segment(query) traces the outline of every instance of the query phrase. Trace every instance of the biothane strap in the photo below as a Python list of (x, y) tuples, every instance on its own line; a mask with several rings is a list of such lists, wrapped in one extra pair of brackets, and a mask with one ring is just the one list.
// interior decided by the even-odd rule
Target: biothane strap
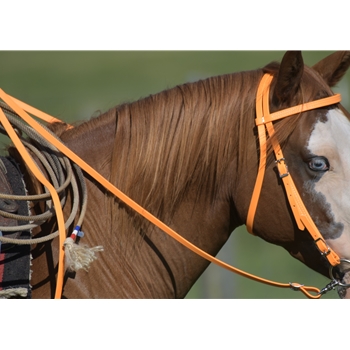
[[(114, 186), (63, 144), (49, 133), (35, 120), (26, 112), (28, 112), (41, 119), (48, 121), (60, 121), (8, 95), (0, 88), (0, 98), (4, 100), (19, 116), (39, 133), (43, 137), (74, 162), (109, 191), (128, 205), (137, 212), (180, 243), (198, 255), (219, 266), (242, 276), (258, 282), (277, 287), (284, 288), (290, 288), (304, 293), (308, 298), (317, 299), (321, 297), (320, 289), (310, 286), (305, 286), (298, 283), (280, 283), (268, 280), (251, 274), (229, 265), (205, 252), (182, 237), (170, 228), (132, 200)], [(41, 179), (36, 172), (35, 167), (29, 159), (31, 157), (22, 151), (24, 161), (26, 162), (34, 174), (38, 175), (39, 179), (51, 192), (56, 210), (59, 229), (59, 242), (60, 246), (59, 255), (59, 262), (56, 286), (55, 297), (57, 299), (61, 298), (62, 294), (64, 274), (64, 254), (63, 243), (66, 237), (62, 211), (60, 204), (57, 200), (55, 192), (46, 181), (46, 179)], [(21, 148), (21, 142), (1, 109), (0, 110), (0, 122), (2, 123), (15, 146)]]
[(266, 165), (266, 130), (270, 138), (275, 155), (280, 178), (282, 179), (288, 199), (296, 221), (298, 228), (303, 231), (306, 227), (322, 255), (326, 257), (332, 266), (338, 265), (340, 262), (339, 256), (327, 245), (308, 212), (300, 196), (289, 171), (279, 143), (276, 137), (272, 137), (274, 133), (273, 121), (300, 113), (306, 111), (338, 103), (342, 100), (340, 94), (338, 94), (318, 100), (302, 104), (276, 112), (270, 114), (269, 107), (269, 96), (270, 86), (273, 76), (269, 74), (265, 74), (262, 79), (257, 92), (256, 103), (256, 123), (258, 130), (260, 149), (260, 160), (257, 177), (248, 212), (246, 225), (249, 232), (253, 234), (253, 224), (263, 182)]

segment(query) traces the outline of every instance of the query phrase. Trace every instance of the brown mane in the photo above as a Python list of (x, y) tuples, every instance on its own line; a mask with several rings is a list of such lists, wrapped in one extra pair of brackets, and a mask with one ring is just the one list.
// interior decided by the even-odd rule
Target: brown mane
[[(96, 129), (105, 120), (115, 120), (116, 126), (115, 144), (110, 173), (114, 175), (110, 180), (124, 192), (160, 217), (164, 217), (165, 211), (173, 213), (178, 202), (186, 196), (186, 189), (193, 183), (197, 184), (198, 197), (201, 191), (208, 191), (212, 200), (218, 192), (229, 164), (235, 165), (247, 160), (244, 154), (244, 140), (254, 127), (254, 103), (257, 84), (262, 74), (261, 70), (214, 77), (193, 83), (184, 84), (129, 104), (122, 104), (97, 117), (76, 127), (65, 135), (71, 138)], [(228, 189), (224, 188), (221, 193), (224, 197)]]

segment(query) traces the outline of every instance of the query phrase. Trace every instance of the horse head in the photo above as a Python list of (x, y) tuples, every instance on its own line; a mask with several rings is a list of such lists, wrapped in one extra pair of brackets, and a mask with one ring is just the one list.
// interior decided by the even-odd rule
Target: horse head
[[(275, 135), (281, 144), (290, 175), (292, 176), (305, 206), (327, 245), (336, 252), (343, 263), (336, 268), (332, 268), (316, 246), (308, 232), (299, 228), (295, 221), (285, 193), (280, 175), (275, 164), (271, 159), (267, 161), (267, 168), (261, 195), (261, 201), (257, 211), (254, 223), (254, 232), (266, 240), (280, 245), (287, 249), (292, 256), (300, 260), (313, 269), (326, 276), (337, 274), (345, 282), (349, 280), (347, 259), (350, 259), (350, 226), (348, 216), (350, 200), (350, 192), (347, 187), (350, 180), (350, 156), (349, 152), (350, 118), (349, 114), (340, 104), (336, 104), (301, 113), (275, 122)], [(271, 86), (270, 99), (270, 111), (273, 112), (307, 102), (317, 100), (333, 95), (331, 89), (342, 79), (350, 64), (350, 52), (337, 52), (327, 57), (311, 68), (304, 65), (301, 52), (287, 52), (280, 65), (270, 64), (263, 69), (274, 76)], [(271, 212), (271, 206), (265, 203), (278, 203)], [(344, 288), (340, 294), (345, 295)], [(276, 202), (277, 197), (282, 201)]]

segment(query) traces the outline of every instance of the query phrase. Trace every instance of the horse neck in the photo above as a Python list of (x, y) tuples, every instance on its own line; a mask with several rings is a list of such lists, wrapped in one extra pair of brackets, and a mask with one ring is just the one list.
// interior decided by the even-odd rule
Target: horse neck
[[(234, 228), (242, 223), (234, 204), (236, 200), (234, 190), (244, 176), (239, 176), (241, 156), (238, 149), (247, 149), (245, 144), (248, 127), (244, 127), (245, 133), (239, 137), (235, 134), (245, 123), (242, 114), (213, 103), (213, 109), (200, 121), (188, 121), (189, 115), (184, 112), (184, 106), (176, 107), (176, 99), (180, 98), (178, 94), (165, 96), (168, 106), (173, 104), (176, 111), (182, 114), (181, 119), (173, 120), (165, 115), (165, 107), (155, 101), (159, 96), (152, 97), (139, 103), (119, 107), (98, 118), (62, 134), (62, 138), (68, 147), (131, 198), (191, 242), (212, 255), (216, 255)], [(103, 245), (105, 250), (91, 268), (89, 282), (79, 280), (79, 285), (90, 284), (82, 289), (69, 282), (65, 289), (66, 296), (75, 295), (83, 297), (184, 297), (209, 263), (186, 248), (139, 216), (123, 203), (109, 194), (87, 176), (89, 202), (83, 229), (85, 233), (84, 242), (90, 246)], [(206, 121), (217, 107), (227, 118)], [(147, 112), (151, 108), (158, 119), (150, 119), (146, 122)], [(113, 279), (100, 273), (108, 267), (113, 273)], [(226, 142), (214, 142), (214, 135), (224, 138)], [(238, 110), (242, 108), (231, 101), (231, 108)], [(193, 103), (193, 110), (201, 110), (199, 104)], [(103, 288), (92, 285), (95, 278)], [(182, 87), (181, 96), (185, 95), (187, 87)], [(178, 128), (183, 130), (182, 134), (177, 133)], [(234, 120), (236, 114), (241, 120)], [(160, 109), (164, 115), (158, 115)], [(226, 92), (233, 97), (232, 92)]]
[[(115, 280), (118, 285), (113, 288), (118, 297), (154, 297), (161, 298), (184, 297), (209, 263), (196, 255), (160, 230), (155, 227), (112, 196), (108, 196), (94, 183), (87, 181), (89, 200), (88, 208), (83, 227), (88, 246), (103, 245), (105, 250), (94, 264), (98, 265), (107, 257), (114, 261), (114, 266), (105, 261), (115, 273)], [(166, 198), (160, 201), (163, 210), (158, 211), (159, 218), (181, 235), (210, 254), (216, 255), (228, 238), (232, 228), (232, 221), (230, 221), (230, 202), (226, 199), (214, 199), (204, 190), (200, 195), (197, 188), (192, 184), (174, 207), (169, 204)], [(141, 192), (142, 186), (136, 191), (131, 191), (119, 177), (112, 173), (118, 168), (114, 165), (123, 162), (123, 150), (116, 147), (115, 136), (115, 118), (109, 118), (114, 112), (110, 111), (110, 115), (104, 117), (107, 121), (102, 128), (65, 140), (67, 146), (75, 152), (139, 204), (144, 205), (152, 214), (154, 209), (147, 206), (147, 196)], [(133, 286), (132, 294), (128, 286), (135, 281), (125, 281), (130, 274), (130, 269), (141, 287)], [(104, 143), (100, 144), (94, 143), (94, 150), (84, 147), (93, 139), (100, 139), (103, 134)], [(132, 172), (121, 169), (125, 176), (132, 176)], [(162, 187), (162, 178), (157, 186)], [(104, 278), (99, 276), (100, 284)], [(88, 274), (93, 275), (94, 268)], [(126, 288), (120, 288), (125, 282)], [(108, 281), (110, 287), (114, 282)], [(104, 233), (96, 236), (96, 232)], [(70, 290), (66, 288), (66, 296)], [(159, 288), (160, 283), (163, 287)]]

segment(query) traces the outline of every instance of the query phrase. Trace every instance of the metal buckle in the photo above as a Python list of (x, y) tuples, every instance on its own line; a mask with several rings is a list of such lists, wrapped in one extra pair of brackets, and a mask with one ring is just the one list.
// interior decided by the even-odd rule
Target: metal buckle
[[(289, 175), (289, 174), (288, 170), (287, 172), (283, 174), (279, 174), (280, 178), (283, 178)], [(285, 167), (288, 169), (288, 166)]]
[[(321, 255), (325, 257), (326, 256), (330, 254), (331, 252), (331, 251), (326, 242), (320, 237), (321, 238), (319, 238), (314, 241), (317, 248), (321, 254)], [(322, 251), (318, 246), (316, 243), (319, 241), (322, 241), (328, 249), (326, 252)]]
[[(279, 172), (280, 179), (281, 178), (283, 178), (289, 175), (288, 167), (285, 163), (285, 166), (287, 170), (287, 172), (282, 174)], [(285, 162), (285, 158), (283, 156), (282, 158), (275, 160), (275, 163), (281, 164), (282, 161)]]
[(281, 163), (281, 161), (285, 161), (285, 158), (283, 157), (274, 161), (276, 162), (274, 163)]

